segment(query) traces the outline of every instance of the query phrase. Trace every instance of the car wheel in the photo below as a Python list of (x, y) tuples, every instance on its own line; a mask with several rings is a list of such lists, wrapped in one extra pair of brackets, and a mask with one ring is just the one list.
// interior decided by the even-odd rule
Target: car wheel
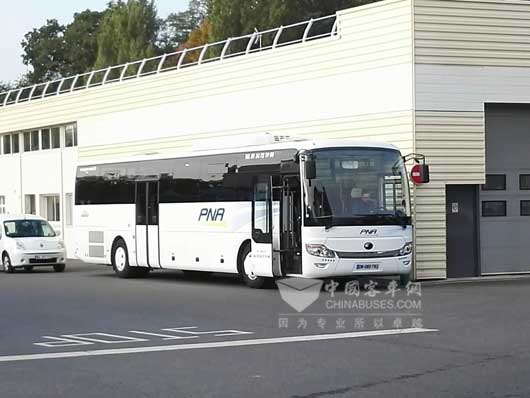
[(246, 268), (247, 260), (251, 252), (251, 247), (247, 243), (241, 252), (239, 260), (239, 268), (241, 276), (244, 282), (247, 286), (252, 288), (259, 289), (264, 288), (268, 286), (271, 278), (262, 277), (255, 275), (251, 271)]
[(64, 272), (66, 267), (65, 264), (57, 264), (53, 266), (55, 272)]
[(24, 268), (25, 272), (32, 272), (34, 267), (32, 266), (25, 266)]
[(8, 254), (4, 254), (2, 259), (2, 263), (3, 267), (5, 273), (12, 273), (14, 272), (14, 268), (12, 265), (10, 258)]

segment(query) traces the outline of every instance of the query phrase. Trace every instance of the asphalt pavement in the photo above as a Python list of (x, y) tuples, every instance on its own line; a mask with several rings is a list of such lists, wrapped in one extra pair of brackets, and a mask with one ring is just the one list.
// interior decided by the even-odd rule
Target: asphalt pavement
[(0, 274), (0, 397), (250, 397), (377, 397), (398, 396), (417, 397), (530, 397), (530, 278), (488, 282), (481, 281), (462, 284), (410, 285), (407, 290), (388, 280), (334, 281), (326, 281), (316, 293), (292, 283), (290, 288), (258, 290), (247, 288), (237, 277), (219, 274), (199, 278), (176, 271), (158, 271), (143, 279), (124, 280), (116, 278), (109, 267), (70, 262), (65, 274), (42, 268), (30, 273)]

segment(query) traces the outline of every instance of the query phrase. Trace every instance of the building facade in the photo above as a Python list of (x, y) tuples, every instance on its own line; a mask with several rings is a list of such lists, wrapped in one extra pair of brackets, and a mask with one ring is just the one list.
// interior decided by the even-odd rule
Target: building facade
[(162, 73), (151, 73), (110, 84), (90, 84), (91, 74), (85, 89), (60, 91), (64, 83), (58, 83), (57, 95), (48, 95), (46, 89), (40, 99), (22, 100), (37, 89), (0, 96), (0, 136), (0, 212), (36, 212), (53, 221), (63, 232), (70, 248), (72, 200), (76, 162), (150, 153), (172, 153), (189, 150), (194, 141), (262, 132), (320, 138), (355, 138), (395, 143), (405, 153), (415, 152), (425, 154), (431, 167), (431, 183), (414, 189), (415, 257), (415, 278), (425, 279), (530, 271), (530, 264), (522, 253), (530, 232), (530, 164), (526, 153), (530, 148), (530, 40), (530, 3), (525, 0), (388, 0), (338, 12), (329, 35), (301, 42), (197, 64)]

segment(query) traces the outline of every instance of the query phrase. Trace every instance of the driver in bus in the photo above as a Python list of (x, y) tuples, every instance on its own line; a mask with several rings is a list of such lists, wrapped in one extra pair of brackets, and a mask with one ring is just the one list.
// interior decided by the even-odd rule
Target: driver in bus
[(362, 188), (353, 187), (351, 191), (352, 203), (351, 209), (354, 214), (368, 214), (374, 211), (376, 207), (374, 200), (370, 199), (370, 194), (367, 192), (363, 192)]

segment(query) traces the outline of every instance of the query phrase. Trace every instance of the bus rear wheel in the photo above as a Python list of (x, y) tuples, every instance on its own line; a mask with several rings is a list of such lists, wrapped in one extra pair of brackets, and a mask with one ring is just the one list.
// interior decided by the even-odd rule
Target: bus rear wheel
[(247, 259), (251, 252), (250, 244), (246, 244), (241, 251), (238, 260), (238, 268), (241, 276), (244, 282), (248, 287), (257, 289), (266, 288), (269, 284), (271, 278), (261, 277), (253, 274), (253, 273), (246, 269), (245, 264)]

